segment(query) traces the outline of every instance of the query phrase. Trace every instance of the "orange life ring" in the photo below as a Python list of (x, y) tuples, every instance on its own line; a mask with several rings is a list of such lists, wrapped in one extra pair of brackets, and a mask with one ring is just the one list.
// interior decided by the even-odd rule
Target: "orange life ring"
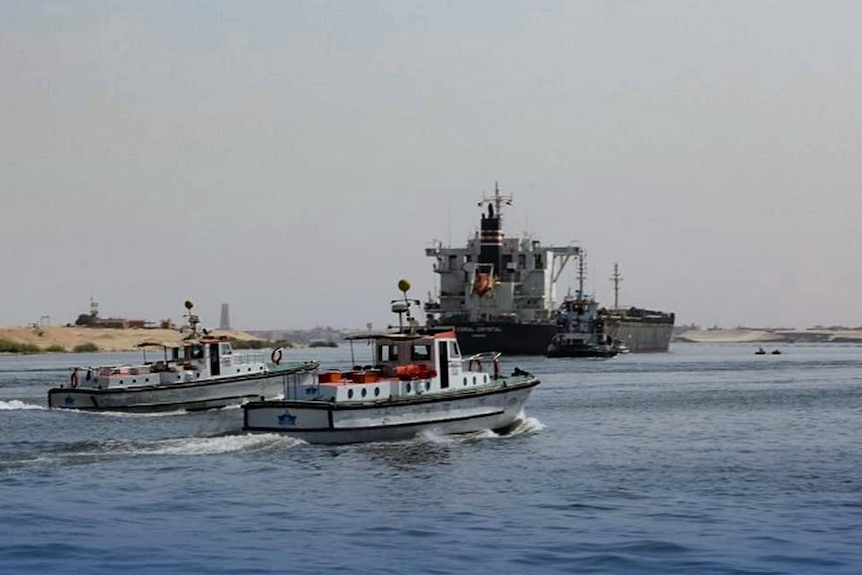
[(279, 365), (282, 359), (282, 348), (277, 348), (272, 352), (271, 357), (272, 362), (276, 365)]
[(77, 388), (78, 382), (77, 368), (75, 368), (72, 373), (70, 377), (70, 387), (73, 389)]

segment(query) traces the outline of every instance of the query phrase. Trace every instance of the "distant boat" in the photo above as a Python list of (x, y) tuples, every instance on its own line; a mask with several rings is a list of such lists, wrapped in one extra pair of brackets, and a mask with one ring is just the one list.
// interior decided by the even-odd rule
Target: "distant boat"
[[(264, 352), (239, 354), (234, 352), (227, 337), (197, 332), (198, 316), (192, 313), (192, 303), (187, 301), (189, 334), (178, 343), (145, 342), (138, 345), (144, 355), (141, 363), (73, 368), (67, 385), (62, 385), (48, 390), (48, 405), (52, 408), (99, 411), (157, 412), (162, 411), (211, 409), (237, 405), (255, 399), (280, 397), (288, 382), (298, 385), (314, 382), (319, 364), (313, 361), (299, 362), (282, 362), (282, 348), (274, 349), (268, 358)], [(156, 361), (147, 361), (147, 348), (162, 349), (163, 358)]]
[(766, 351), (761, 347), (759, 347), (755, 353), (755, 355), (765, 355), (766, 353)]
[(331, 340), (319, 339), (314, 339), (309, 342), (307, 347), (312, 348), (320, 348), (324, 347), (335, 348), (339, 346), (335, 341)]
[(782, 353), (779, 349), (776, 349), (771, 352), (772, 355), (778, 355)]

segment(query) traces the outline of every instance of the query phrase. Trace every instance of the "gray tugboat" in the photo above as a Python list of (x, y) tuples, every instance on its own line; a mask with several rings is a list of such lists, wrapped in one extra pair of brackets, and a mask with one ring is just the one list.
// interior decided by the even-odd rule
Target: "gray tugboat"
[[(425, 303), (426, 326), (433, 329), (454, 327), (463, 353), (470, 354), (493, 350), (508, 355), (545, 355), (552, 340), (557, 333), (558, 305), (556, 298), (556, 285), (567, 263), (582, 252), (579, 246), (545, 246), (538, 240), (528, 235), (508, 237), (503, 233), (503, 209), (512, 205), (512, 197), (501, 194), (496, 185), (493, 196), (478, 202), (483, 210), (479, 233), (468, 239), (465, 247), (445, 247), (438, 241), (426, 250), (426, 255), (435, 259), (434, 270), (440, 277), (439, 292)], [(621, 310), (616, 305), (614, 309), (602, 309), (597, 313), (604, 324), (605, 333), (631, 351), (667, 351), (673, 325), (673, 314), (633, 308)]]
[(558, 311), (557, 322), (557, 331), (547, 348), (546, 355), (553, 358), (608, 358), (616, 356), (619, 351), (611, 336), (606, 333), (603, 319), (599, 314), (599, 305), (594, 298), (584, 293), (585, 266), (583, 249), (578, 257), (578, 288), (574, 296), (567, 296), (563, 301)]

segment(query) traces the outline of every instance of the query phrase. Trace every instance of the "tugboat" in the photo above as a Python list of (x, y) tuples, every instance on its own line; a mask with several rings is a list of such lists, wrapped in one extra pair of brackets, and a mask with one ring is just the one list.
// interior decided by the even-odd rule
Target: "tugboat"
[(353, 341), (369, 343), (370, 356), (364, 366), (353, 359), (354, 369), (322, 371), (314, 384), (285, 386), (282, 400), (253, 401), (243, 405), (245, 431), (285, 434), (311, 443), (338, 444), (411, 439), (420, 433), (459, 434), (488, 429), (504, 432), (521, 418), (524, 405), (534, 387), (540, 383), (538, 378), (516, 367), (510, 375), (502, 375), (499, 353), (482, 353), (463, 358), (454, 330), (432, 333), (421, 329), (410, 310), (421, 302), (407, 298), (410, 282), (401, 279), (398, 286), (404, 297), (391, 301), (391, 310), (398, 315), (398, 328), (384, 333), (350, 336), (351, 353), (354, 358)]
[[(140, 364), (73, 368), (67, 385), (62, 385), (48, 390), (48, 404), (50, 408), (98, 411), (153, 412), (183, 410), (191, 411), (236, 406), (252, 399), (279, 397), (286, 383), (300, 386), (314, 382), (319, 364), (313, 361), (299, 362), (282, 362), (282, 348), (273, 349), (268, 359), (263, 352), (236, 354), (226, 336), (213, 336), (206, 330), (198, 331), (199, 317), (193, 313), (193, 302), (186, 300), (188, 334), (178, 343), (144, 342), (136, 346), (142, 350), (143, 358)], [(159, 361), (147, 361), (147, 349), (158, 348), (164, 353)]]
[[(545, 355), (557, 331), (558, 301), (556, 297), (556, 284), (570, 259), (579, 255), (581, 248), (577, 246), (545, 246), (538, 240), (528, 235), (508, 237), (503, 232), (503, 210), (513, 204), (512, 196), (500, 194), (499, 186), (495, 185), (494, 195), (477, 203), (484, 211), (481, 217), (480, 231), (467, 241), (466, 247), (446, 247), (438, 240), (425, 250), (426, 256), (435, 258), (434, 271), (440, 276), (438, 293), (424, 304), (427, 328), (452, 328), (457, 330), (461, 351), (466, 354), (495, 350), (507, 355)], [(631, 351), (667, 351), (673, 328), (673, 314), (634, 308), (622, 310), (616, 304), (612, 310), (600, 310), (607, 334)]]
[(575, 296), (566, 296), (558, 311), (557, 331), (547, 348), (546, 356), (553, 358), (608, 358), (616, 356), (619, 352), (611, 337), (605, 333), (603, 319), (598, 315), (599, 305), (595, 299), (584, 294), (584, 281), (585, 277), (584, 254), (583, 249), (578, 255), (578, 288)]

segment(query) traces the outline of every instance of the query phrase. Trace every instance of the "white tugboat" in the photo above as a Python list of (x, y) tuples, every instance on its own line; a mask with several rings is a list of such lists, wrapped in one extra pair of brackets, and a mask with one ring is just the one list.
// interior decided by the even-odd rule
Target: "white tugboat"
[[(68, 384), (48, 390), (48, 406), (54, 408), (100, 411), (154, 412), (180, 410), (200, 410), (236, 406), (253, 399), (279, 398), (287, 383), (301, 386), (315, 383), (319, 364), (315, 362), (282, 362), (282, 351), (280, 347), (269, 354), (263, 352), (235, 353), (226, 337), (209, 335), (206, 330), (198, 332), (199, 317), (192, 313), (193, 303), (186, 300), (189, 334), (179, 343), (146, 342), (138, 345), (143, 353), (143, 360), (139, 364), (73, 368)], [(147, 348), (162, 349), (162, 359), (147, 361)]]
[(538, 378), (517, 368), (508, 377), (501, 374), (499, 353), (489, 352), (462, 358), (454, 330), (437, 333), (420, 332), (410, 309), (420, 302), (406, 298), (410, 283), (403, 279), (398, 284), (405, 297), (392, 301), (392, 311), (399, 315), (399, 328), (393, 332), (352, 336), (350, 341), (367, 341), (372, 355), (367, 366), (356, 365), (352, 371), (322, 371), (314, 385), (286, 386), (282, 401), (254, 401), (244, 404), (244, 430), (254, 432), (279, 432), (313, 443), (334, 444), (408, 439), (426, 431), (442, 434), (467, 433), (484, 429), (503, 430), (511, 427), (522, 415), (523, 407), (533, 388), (539, 384)]

